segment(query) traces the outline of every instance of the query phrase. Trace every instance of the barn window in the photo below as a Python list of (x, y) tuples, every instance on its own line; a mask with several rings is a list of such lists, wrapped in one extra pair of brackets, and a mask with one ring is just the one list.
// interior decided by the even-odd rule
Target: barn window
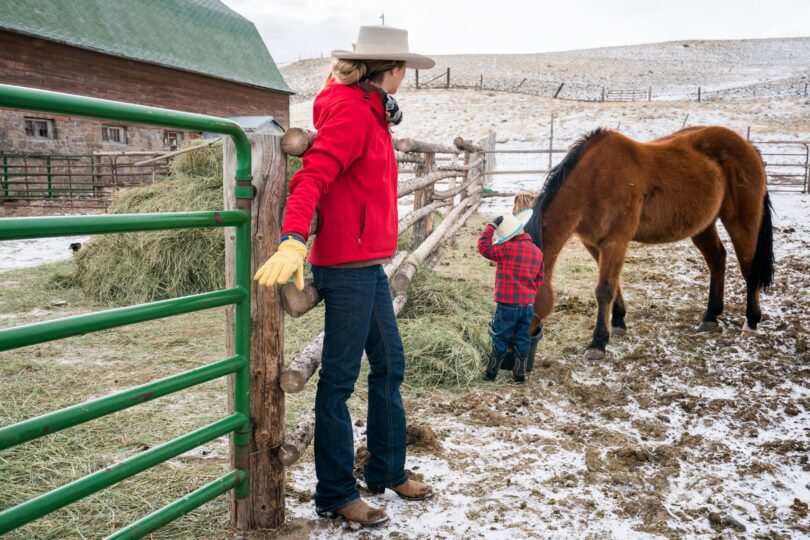
[(125, 144), (127, 142), (126, 137), (126, 132), (125, 128), (120, 126), (116, 126), (102, 125), (102, 140), (105, 142), (121, 143)]
[(29, 118), (25, 118), (25, 127), (26, 135), (36, 138), (55, 139), (55, 129), (54, 120), (50, 119)]
[(182, 131), (170, 131), (166, 130), (168, 131), (164, 131), (164, 145), (169, 148), (173, 150), (178, 148), (183, 139), (184, 135)]

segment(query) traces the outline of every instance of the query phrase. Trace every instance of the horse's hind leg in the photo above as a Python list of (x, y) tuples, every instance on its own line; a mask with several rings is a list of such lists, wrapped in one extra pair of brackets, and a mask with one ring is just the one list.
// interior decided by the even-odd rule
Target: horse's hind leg
[(623, 239), (605, 241), (599, 248), (599, 278), (595, 292), (598, 304), (597, 322), (595, 327), (592, 341), (586, 353), (586, 357), (590, 360), (597, 360), (603, 357), (610, 335), (607, 323), (609, 313), (619, 287), (621, 270), (626, 253), (627, 241)]
[[(611, 324), (611, 336), (620, 337), (625, 335), (627, 330), (625, 321), (626, 309), (621, 289), (620, 283), (616, 289), (616, 294), (612, 305)], [(594, 246), (583, 242), (583, 244), (594, 259), (598, 266), (599, 262), (599, 250)]]
[(706, 332), (719, 329), (717, 318), (724, 310), (724, 286), (726, 266), (726, 250), (722, 243), (716, 227), (716, 223), (712, 223), (707, 229), (692, 238), (693, 243), (701, 252), (709, 268), (710, 274), (710, 281), (708, 305), (697, 331)]
[(746, 322), (743, 328), (743, 333), (754, 332), (762, 317), (759, 300), (760, 286), (751, 279), (751, 273), (758, 235), (756, 229), (748, 224), (724, 220), (723, 222), (731, 238), (743, 277), (746, 283), (747, 296), (746, 317)]

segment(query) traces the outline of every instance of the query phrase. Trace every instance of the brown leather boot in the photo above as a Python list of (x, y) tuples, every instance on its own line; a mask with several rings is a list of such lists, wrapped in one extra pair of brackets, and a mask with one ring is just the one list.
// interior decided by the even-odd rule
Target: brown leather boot
[(339, 516), (343, 517), (346, 521), (356, 523), (362, 526), (372, 526), (381, 524), (388, 521), (389, 517), (383, 510), (371, 507), (360, 498), (358, 498), (332, 511), (333, 517)]
[(386, 487), (394, 492), (402, 498), (406, 500), (417, 501), (431, 498), (434, 494), (432, 487), (428, 484), (410, 479), (405, 482), (396, 486), (377, 486), (367, 485), (370, 491), (376, 494), (380, 494), (384, 492)]

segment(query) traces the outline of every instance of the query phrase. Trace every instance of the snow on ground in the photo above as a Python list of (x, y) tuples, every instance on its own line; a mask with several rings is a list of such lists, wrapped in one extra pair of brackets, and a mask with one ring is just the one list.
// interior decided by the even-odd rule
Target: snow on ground
[[(581, 357), (595, 318), (592, 275), (558, 283), (558, 304), (528, 383), (520, 388), (505, 382), (458, 396), (435, 393), (406, 402), (410, 422), (432, 427), (440, 447), (415, 442), (409, 451), (408, 466), (412, 475), (433, 483), (439, 494), (429, 502), (405, 503), (390, 493), (369, 499), (384, 506), (392, 519), (385, 527), (357, 532), (338, 521), (316, 520), (311, 499), (315, 484), (311, 453), (291, 468), (287, 506), (299, 529), (294, 538), (723, 538), (807, 538), (810, 533), (810, 386), (810, 311), (806, 297), (810, 288), (810, 195), (774, 193), (777, 275), (771, 292), (762, 296), (764, 319), (757, 337), (740, 337), (744, 308), (744, 288), (729, 244), (726, 309), (719, 333), (697, 334), (694, 329), (707, 298), (708, 274), (700, 255), (688, 241), (664, 246), (632, 246), (625, 267), (623, 286), (628, 308), (628, 336), (612, 339), (606, 361), (592, 365)], [(512, 148), (545, 148), (549, 142), (550, 116), (554, 113), (555, 147), (563, 147), (585, 132), (603, 124), (641, 140), (661, 137), (686, 125), (723, 124), (742, 133), (751, 125), (753, 139), (810, 139), (810, 106), (803, 96), (708, 102), (586, 103), (498, 91), (464, 89), (416, 91), (405, 87), (398, 96), (406, 117), (395, 135), (448, 143), (457, 135), (476, 140), (495, 130), (500, 145)], [(541, 55), (452, 58), (453, 75), (474, 77), (485, 67), (504, 89), (528, 68), (550, 74), (543, 83), (564, 79), (580, 85), (687, 86), (705, 83), (715, 89), (744, 88), (783, 79), (802, 80), (810, 39), (733, 43), (691, 42)], [(0, 243), (0, 271), (69, 257), (68, 243), (84, 239), (63, 239)], [(325, 61), (304, 61), (284, 68), (292, 85), (312, 92), (324, 81)], [(539, 189), (543, 176), (494, 176), (495, 190)], [(545, 156), (500, 156), (499, 169), (546, 167)], [(477, 230), (465, 226), (449, 259), (473, 256)], [(292, 125), (310, 125), (312, 99), (293, 105)], [(581, 248), (569, 247), (566, 253), (587, 272), (593, 265)], [(481, 212), (505, 211), (508, 199), (489, 199)], [(355, 428), (358, 446), (364, 445), (364, 427)]]
[[(420, 72), (420, 81), (424, 83), (451, 68), (451, 86), (477, 88), (483, 79), (484, 90), (515, 90), (536, 95), (551, 96), (558, 90), (560, 83), (565, 83), (559, 97), (573, 99), (600, 99), (603, 86), (608, 90), (646, 90), (651, 87), (654, 99), (697, 99), (697, 87), (701, 86), (703, 99), (732, 99), (784, 95), (802, 95), (809, 76), (807, 60), (810, 38), (720, 41), (687, 41), (536, 54), (469, 55), (435, 56), (437, 64), (434, 69)], [(281, 69), (286, 79), (298, 93), (294, 100), (310, 99), (324, 82), (330, 59), (313, 59), (290, 64)], [(408, 75), (406, 87), (414, 87), (415, 77)], [(444, 84), (445, 78), (432, 83), (433, 87)]]
[[(290, 470), (288, 506), (302, 537), (413, 538), (804, 538), (810, 536), (810, 387), (810, 311), (806, 300), (810, 285), (810, 195), (774, 192), (777, 275), (771, 292), (762, 296), (764, 317), (758, 337), (740, 337), (744, 311), (744, 288), (727, 234), (720, 232), (729, 250), (725, 309), (719, 333), (699, 334), (694, 331), (707, 298), (708, 270), (689, 240), (663, 246), (632, 246), (622, 275), (628, 310), (628, 335), (611, 341), (605, 362), (590, 365), (582, 356), (594, 323), (593, 264), (583, 249), (571, 245), (563, 255), (586, 276), (573, 275), (558, 284), (558, 306), (548, 322), (534, 373), (525, 387), (499, 386), (456, 397), (437, 394), (408, 404), (409, 422), (431, 425), (441, 443), (440, 451), (415, 444), (409, 449), (408, 468), (437, 487), (438, 497), (428, 502), (404, 503), (389, 492), (382, 499), (362, 493), (390, 513), (392, 522), (380, 529), (356, 533), (342, 523), (315, 519), (312, 497), (315, 483), (311, 454)], [(564, 148), (587, 131), (604, 125), (641, 141), (662, 137), (685, 126), (712, 124), (729, 127), (755, 140), (810, 140), (810, 101), (802, 96), (762, 97), (763, 89), (806, 80), (809, 39), (750, 42), (691, 42), (542, 55), (464, 56), (439, 59), (438, 72), (450, 64), (454, 80), (477, 79), (482, 70), (497, 88), (508, 89), (530, 73), (542, 73), (534, 83), (544, 96), (468, 88), (415, 90), (407, 84), (397, 95), (405, 117), (394, 135), (450, 144), (457, 135), (476, 141), (494, 130), (499, 148), (548, 148), (553, 114), (554, 148)], [(733, 100), (594, 103), (550, 99), (541, 85), (564, 80), (577, 91), (597, 86), (635, 88), (653, 85), (656, 98), (665, 87), (671, 100), (700, 85)], [(291, 109), (291, 125), (311, 127), (312, 97), (323, 82), (329, 60), (310, 60), (286, 66), (285, 77), (303, 93)], [(491, 187), (496, 191), (539, 190), (543, 174), (493, 176)], [(547, 169), (547, 155), (499, 154), (497, 170)], [(455, 277), (453, 266), (474, 255), (477, 231), (465, 227), (455, 251), (446, 255), (448, 277)], [(480, 213), (504, 212), (512, 207), (509, 197), (485, 199)], [(365, 444), (362, 426), (354, 436), (359, 448)], [(788, 159), (766, 155), (766, 162)]]
[(86, 242), (89, 237), (85, 236), (77, 237), (63, 237), (8, 241), (0, 241), (0, 272), (15, 269), (32, 267), (47, 263), (55, 262), (69, 258), (72, 253), (69, 247), (71, 243), (77, 242), (82, 243)]
[[(720, 333), (700, 334), (694, 331), (706, 298), (709, 278), (701, 257), (688, 241), (666, 246), (632, 246), (623, 284), (628, 307), (628, 336), (612, 339), (607, 360), (594, 365), (581, 358), (594, 319), (591, 282), (558, 282), (558, 313), (549, 320), (534, 371), (525, 387), (503, 385), (456, 397), (436, 394), (406, 403), (410, 422), (432, 426), (441, 444), (438, 450), (416, 440), (409, 451), (408, 466), (412, 475), (433, 483), (439, 494), (430, 501), (406, 504), (389, 491), (382, 499), (361, 491), (373, 503), (384, 506), (392, 521), (383, 527), (357, 533), (339, 521), (315, 520), (311, 497), (316, 485), (311, 454), (290, 470), (288, 509), (309, 538), (600, 538), (806, 538), (810, 533), (810, 386), (810, 313), (806, 299), (810, 284), (810, 195), (775, 193), (777, 279), (770, 293), (763, 295), (764, 319), (757, 337), (741, 337), (745, 290), (730, 248), (729, 252), (726, 309)], [(577, 328), (581, 343), (569, 343), (560, 355), (549, 355), (559, 335)], [(459, 241), (461, 251), (472, 251), (477, 231), (469, 229)], [(362, 421), (354, 434), (359, 448), (365, 444)]]

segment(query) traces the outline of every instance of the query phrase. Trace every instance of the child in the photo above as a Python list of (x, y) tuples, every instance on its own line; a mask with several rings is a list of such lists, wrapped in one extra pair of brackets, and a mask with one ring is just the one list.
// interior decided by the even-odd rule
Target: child
[(492, 351), (486, 367), (485, 377), (494, 380), (510, 347), (514, 348), (515, 362), (512, 371), (515, 382), (522, 384), (525, 380), (527, 358), (531, 341), (529, 327), (533, 317), (533, 304), (543, 276), (543, 256), (540, 248), (534, 244), (530, 235), (523, 232), (523, 228), (532, 216), (532, 210), (525, 210), (516, 216), (509, 214), (498, 217), (486, 227), (478, 242), (478, 250), (482, 256), (497, 263), (495, 290), (496, 311), (490, 329), (492, 340)]

